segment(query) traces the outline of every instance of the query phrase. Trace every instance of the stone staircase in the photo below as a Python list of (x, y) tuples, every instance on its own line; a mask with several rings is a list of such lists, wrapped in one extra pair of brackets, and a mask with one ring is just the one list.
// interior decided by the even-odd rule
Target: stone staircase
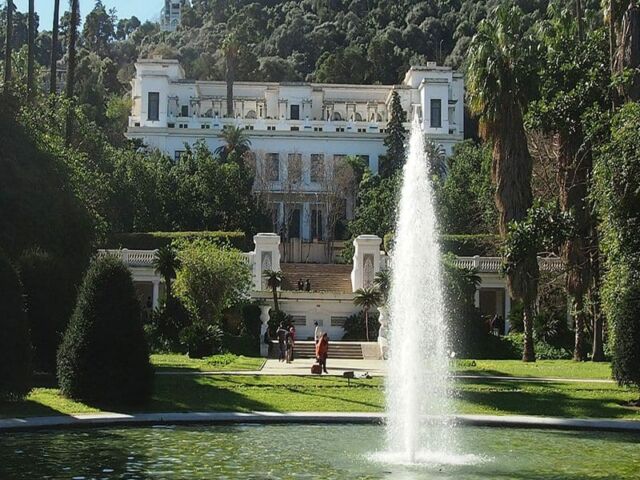
[[(349, 359), (360, 360), (364, 359), (362, 345), (357, 342), (336, 342), (338, 341), (329, 343), (329, 358), (340, 359)], [(296, 341), (294, 354), (295, 358), (315, 358), (315, 342), (311, 341)], [(277, 357), (278, 353), (278, 346), (277, 342), (272, 342), (271, 355), (272, 358)]]
[(287, 263), (281, 263), (281, 270), (284, 275), (284, 281), (282, 285), (282, 290), (297, 290), (297, 283), (299, 279), (310, 280), (311, 287), (311, 291), (320, 292), (352, 293), (351, 277), (352, 265), (332, 264)]

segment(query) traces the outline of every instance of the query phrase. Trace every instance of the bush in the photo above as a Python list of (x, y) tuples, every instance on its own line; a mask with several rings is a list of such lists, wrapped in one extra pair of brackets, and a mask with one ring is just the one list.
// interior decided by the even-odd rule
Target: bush
[(22, 300), (22, 290), (19, 276), (7, 258), (0, 252), (0, 391), (0, 399), (16, 400), (25, 397), (31, 389), (31, 350), (28, 325)]
[(286, 328), (290, 328), (293, 324), (292, 322), (293, 320), (292, 316), (282, 311), (276, 311), (272, 308), (269, 312), (270, 317), (268, 323), (268, 328), (271, 339), (275, 339), (276, 331), (282, 322)]
[(451, 253), (458, 256), (497, 256), (499, 253), (500, 240), (499, 236), (491, 234), (478, 234), (474, 235), (441, 235), (440, 238), (441, 249), (443, 253)]
[[(489, 358), (496, 359), (521, 359), (523, 354), (524, 334), (513, 332), (508, 335), (500, 338), (492, 336), (495, 341), (493, 355)], [(559, 347), (551, 345), (543, 341), (537, 340), (534, 346), (536, 353), (536, 357), (541, 360), (551, 360), (572, 359), (572, 351), (564, 347)]]
[(205, 240), (221, 245), (228, 245), (242, 251), (247, 251), (251, 249), (251, 244), (246, 235), (242, 232), (206, 231), (198, 232), (156, 232), (134, 233), (117, 233), (112, 235), (107, 241), (106, 248), (125, 248), (135, 250), (155, 250), (171, 244), (173, 241), (180, 240), (184, 241)]
[[(345, 333), (342, 340), (347, 341), (364, 341), (366, 338), (366, 329), (364, 312), (362, 311), (352, 315), (345, 320), (344, 327)], [(378, 324), (379, 313), (369, 312), (368, 326), (369, 328), (369, 339), (373, 342), (377, 341), (379, 330), (379, 322)]]
[(152, 391), (153, 371), (149, 361), (149, 354), (140, 317), (140, 308), (129, 270), (115, 257), (98, 258), (89, 268), (79, 292), (77, 303), (58, 353), (58, 379), (62, 393), (71, 398), (103, 405), (129, 405), (140, 404), (149, 399)]
[(20, 273), (26, 298), (28, 323), (30, 328), (34, 359), (34, 369), (55, 374), (56, 366), (56, 354), (75, 303), (76, 288), (75, 280), (66, 269), (64, 264), (47, 253), (37, 250), (24, 253), (18, 260)]
[(174, 297), (170, 297), (167, 301), (165, 305), (153, 311), (151, 315), (149, 323), (144, 326), (145, 333), (150, 350), (155, 353), (168, 352), (176, 352), (181, 351), (182, 345), (180, 342), (180, 332), (187, 326), (191, 324), (191, 320), (187, 311), (179, 300)]
[(220, 353), (222, 349), (223, 332), (218, 325), (207, 325), (202, 322), (195, 322), (195, 323), (183, 329), (180, 334), (180, 341), (190, 358), (201, 358), (215, 354)]

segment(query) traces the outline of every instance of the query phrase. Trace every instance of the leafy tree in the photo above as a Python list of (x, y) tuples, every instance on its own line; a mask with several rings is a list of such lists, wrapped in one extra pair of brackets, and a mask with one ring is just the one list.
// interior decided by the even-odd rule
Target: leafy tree
[[(503, 4), (494, 11), (493, 17), (482, 22), (472, 43), (467, 80), (471, 110), (480, 117), (482, 137), (493, 142), (493, 178), (496, 185), (496, 204), (498, 208), (500, 233), (506, 236), (510, 222), (524, 219), (532, 203), (531, 181), (532, 161), (527, 145), (523, 116), (536, 83), (537, 60), (534, 53), (535, 49), (521, 9)], [(525, 344), (523, 354), (523, 361), (535, 361), (533, 338), (533, 322), (539, 272), (536, 254), (532, 252), (529, 256), (522, 257), (508, 270), (508, 285), (513, 298), (524, 301)]]
[(12, 71), (12, 38), (13, 16), (13, 12), (14, 8), (12, 0), (7, 0), (6, 15), (5, 38), (5, 49), (4, 72), (4, 92), (5, 96), (8, 96), (11, 87)]
[(224, 161), (228, 159), (230, 155), (235, 154), (235, 158), (242, 158), (243, 155), (250, 150), (251, 144), (246, 132), (243, 128), (237, 127), (229, 127), (223, 129), (219, 136), (224, 143), (216, 149), (215, 153)]
[(130, 272), (120, 260), (114, 257), (105, 257), (95, 261), (88, 270), (79, 293), (76, 307), (64, 336), (57, 358), (57, 374), (61, 392), (70, 398), (107, 406), (144, 404), (151, 397), (153, 381), (153, 371), (149, 361), (149, 354), (141, 321), (140, 308)]
[(35, 14), (35, 0), (29, 0), (28, 40), (28, 57), (27, 80), (27, 96), (29, 101), (33, 101), (34, 91), (35, 50), (36, 23)]
[(637, 313), (640, 307), (640, 238), (637, 234), (640, 222), (640, 139), (637, 133), (640, 128), (640, 104), (630, 103), (621, 108), (613, 117), (610, 128), (610, 140), (598, 147), (594, 178), (594, 186), (600, 222), (601, 244), (604, 253), (606, 270), (602, 292), (603, 309), (609, 323), (613, 348), (613, 375), (619, 384), (640, 386), (640, 318)]
[(388, 300), (391, 287), (391, 283), (392, 279), (390, 269), (382, 270), (376, 273), (374, 280), (374, 287), (380, 292), (382, 305), (386, 304)]
[(366, 342), (370, 342), (369, 331), (369, 313), (370, 309), (375, 308), (381, 305), (383, 301), (382, 293), (375, 287), (367, 287), (356, 290), (355, 294), (354, 303), (355, 305), (363, 308), (365, 319)]
[(191, 314), (195, 321), (205, 325), (214, 325), (220, 322), (223, 311), (238, 304), (247, 297), (251, 284), (251, 273), (240, 252), (202, 240), (199, 240), (179, 245), (178, 256), (181, 266), (179, 270), (175, 284), (176, 294)]
[[(66, 92), (66, 96), (69, 101), (73, 100), (76, 79), (77, 53), (77, 32), (80, 21), (79, 0), (71, 0), (71, 13), (69, 27), (67, 53), (68, 58), (67, 63)], [(74, 111), (71, 107), (67, 112), (65, 134), (65, 143), (70, 146), (73, 136), (73, 129)]]
[(394, 90), (392, 93), (390, 117), (387, 127), (387, 132), (385, 137), (384, 144), (387, 149), (386, 155), (381, 160), (380, 176), (387, 178), (391, 176), (402, 168), (405, 161), (405, 141), (407, 132), (403, 124), (407, 122), (406, 114), (400, 102), (399, 94)]
[(82, 40), (84, 45), (91, 51), (101, 56), (105, 56), (109, 54), (109, 48), (110, 44), (115, 37), (114, 15), (107, 12), (105, 7), (101, 0), (97, 0), (94, 7), (85, 19), (82, 34)]
[(263, 274), (267, 281), (267, 286), (272, 289), (272, 293), (274, 304), (274, 312), (280, 312), (279, 306), (278, 297), (278, 289), (282, 284), (284, 280), (284, 276), (281, 271), (265, 270)]
[(3, 332), (0, 336), (0, 399), (18, 400), (27, 395), (31, 388), (31, 349), (28, 325), (22, 299), (22, 288), (19, 276), (5, 255), (0, 251), (0, 328)]

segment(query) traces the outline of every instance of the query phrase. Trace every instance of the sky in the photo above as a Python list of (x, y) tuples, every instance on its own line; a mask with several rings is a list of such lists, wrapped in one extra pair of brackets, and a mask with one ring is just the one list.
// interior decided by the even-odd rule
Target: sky
[[(164, 3), (163, 0), (103, 0), (103, 3), (108, 10), (112, 8), (116, 9), (118, 18), (127, 18), (135, 15), (143, 22), (146, 20), (158, 20)], [(53, 0), (35, 0), (35, 8), (40, 20), (40, 25), (39, 30), (51, 30), (53, 17)], [(80, 0), (80, 11), (83, 18), (92, 10), (95, 4), (95, 0)], [(16, 7), (20, 12), (28, 12), (28, 0), (13, 0)], [(69, 0), (60, 0), (60, 16), (65, 11), (69, 9)]]

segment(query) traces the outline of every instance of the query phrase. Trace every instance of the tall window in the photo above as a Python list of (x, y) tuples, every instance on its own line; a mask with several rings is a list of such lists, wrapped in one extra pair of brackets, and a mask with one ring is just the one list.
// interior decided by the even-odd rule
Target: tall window
[(159, 92), (148, 92), (148, 121), (159, 121)]
[(300, 220), (301, 220), (301, 208), (295, 208), (292, 213), (290, 219), (288, 231), (289, 235), (289, 238), (300, 238), (301, 228), (300, 229), (301, 224)]
[(313, 208), (311, 211), (311, 230), (312, 238), (315, 239), (321, 240), (323, 237), (322, 224), (323, 226), (322, 210), (319, 208)]
[(311, 165), (310, 178), (311, 182), (322, 182), (324, 179), (325, 173), (324, 154), (311, 154)]
[(189, 115), (189, 106), (187, 105), (182, 105), (181, 108), (181, 116), (184, 117), (188, 117)]
[(290, 118), (293, 120), (299, 120), (300, 118), (300, 106), (298, 105), (291, 105), (290, 112)]
[(358, 158), (365, 164), (367, 168), (370, 168), (370, 156), (368, 155), (358, 155)]
[(430, 107), (431, 115), (431, 128), (442, 128), (442, 107), (440, 99), (431, 99)]
[(288, 179), (289, 183), (302, 183), (302, 158), (301, 154), (297, 153), (289, 153), (288, 156)]
[(280, 177), (280, 168), (279, 153), (270, 153), (266, 155), (265, 162), (265, 168), (266, 170), (265, 175), (268, 181), (279, 181)]

